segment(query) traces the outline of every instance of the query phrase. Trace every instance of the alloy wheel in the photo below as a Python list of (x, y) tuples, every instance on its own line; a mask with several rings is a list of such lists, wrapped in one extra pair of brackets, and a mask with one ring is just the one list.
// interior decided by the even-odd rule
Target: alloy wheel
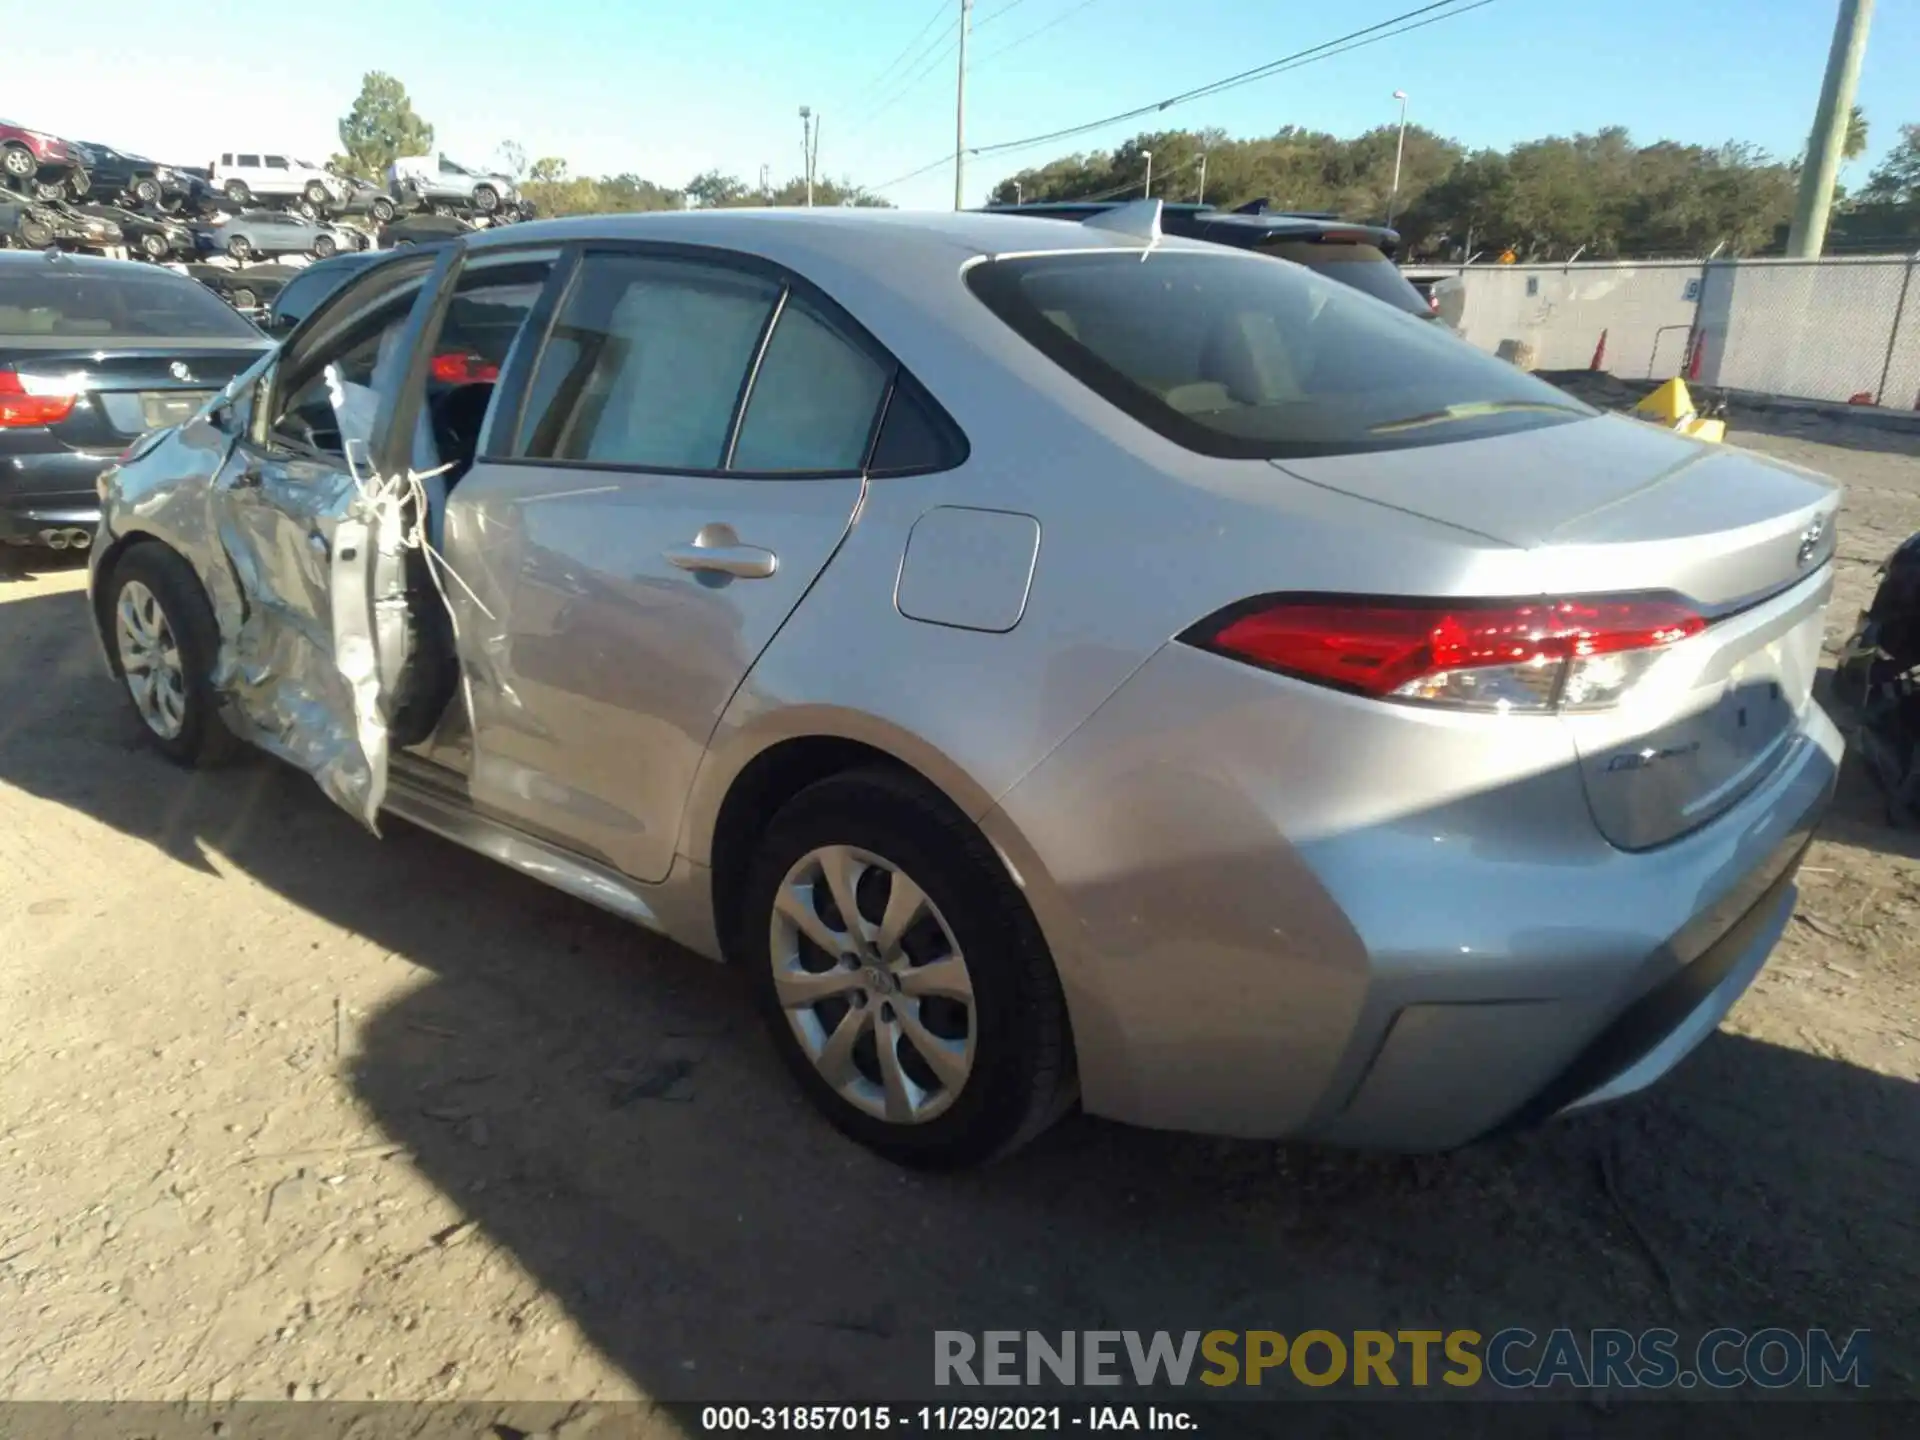
[(15, 178), (26, 178), (35, 174), (38, 168), (36, 159), (31, 152), (23, 147), (9, 147), (0, 152), (0, 168), (8, 175)]
[(771, 962), (778, 1001), (801, 1048), (822, 1078), (846, 1101), (874, 1117), (902, 1126), (926, 1123), (946, 1111), (960, 1094), (974, 1066), (976, 1023), (972, 978), (954, 932), (927, 894), (898, 866), (875, 853), (834, 844), (811, 850), (791, 867), (777, 892), (770, 927)]
[(121, 589), (116, 606), (116, 645), (125, 681), (137, 710), (150, 729), (163, 740), (180, 736), (186, 720), (186, 683), (181, 651), (170, 622), (154, 593), (142, 581), (130, 579)]

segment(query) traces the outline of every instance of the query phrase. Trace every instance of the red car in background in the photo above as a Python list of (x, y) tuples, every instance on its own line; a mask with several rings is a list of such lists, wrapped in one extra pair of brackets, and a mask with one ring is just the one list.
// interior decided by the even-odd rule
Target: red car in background
[(90, 183), (86, 168), (88, 153), (83, 148), (54, 135), (28, 128), (0, 118), (0, 183), (40, 199), (77, 198), (85, 194)]

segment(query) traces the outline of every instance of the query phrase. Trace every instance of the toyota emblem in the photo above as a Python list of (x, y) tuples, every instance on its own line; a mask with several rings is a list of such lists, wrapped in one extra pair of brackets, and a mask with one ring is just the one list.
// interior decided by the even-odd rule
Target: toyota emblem
[(183, 362), (177, 360), (172, 362), (169, 367), (170, 373), (175, 380), (182, 382), (189, 382), (194, 378), (188, 366)]
[(1825, 527), (1825, 519), (1815, 519), (1801, 535), (1796, 558), (1797, 565), (1803, 567), (1810, 563), (1819, 550)]

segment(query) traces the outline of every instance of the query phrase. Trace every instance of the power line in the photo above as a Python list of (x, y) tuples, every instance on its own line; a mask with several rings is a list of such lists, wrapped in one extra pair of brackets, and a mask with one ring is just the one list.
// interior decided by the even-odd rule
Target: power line
[(991, 52), (974, 63), (976, 68), (1010, 52), (1053, 29), (1092, 5), (1099, 0), (1081, 0), (1078, 4), (1049, 21)]
[(977, 32), (981, 28), (999, 19), (1012, 10), (1018, 7), (1025, 0), (1008, 0), (1008, 3), (1002, 5), (974, 23), (972, 28)]
[[(1152, 103), (1063, 129), (985, 146), (969, 147), (967, 154), (980, 156), (1005, 153), (1082, 135), (1111, 125), (1157, 113), (1261, 79), (1410, 32), (1445, 19), (1451, 19), (1491, 4), (1494, 0), (1477, 0), (1456, 9), (1461, 0), (1436, 0), (1369, 26), (1267, 63)], [(952, 162), (951, 153), (872, 188), (877, 191), (899, 185)]]
[(921, 28), (902, 50), (866, 87), (869, 92), (878, 91), (901, 64), (921, 43), (925, 37), (948, 11), (947, 0), (936, 0), (935, 8)]
[(953, 53), (959, 42), (958, 26), (956, 22), (951, 33), (942, 39), (937, 37), (935, 46), (923, 51), (910, 65), (912, 71), (893, 91), (889, 96), (868, 112), (854, 125), (847, 138), (851, 140), (869, 129), (875, 121), (921, 85)]

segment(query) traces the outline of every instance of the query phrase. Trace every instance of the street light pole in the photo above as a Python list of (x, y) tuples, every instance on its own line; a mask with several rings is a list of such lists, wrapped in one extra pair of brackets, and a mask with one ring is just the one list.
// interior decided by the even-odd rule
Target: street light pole
[(1016, 207), (1018, 207), (1023, 203), (1022, 196), (1022, 186), (1020, 181), (1016, 180), (1013, 182), (1016, 194)]
[(1151, 192), (1153, 151), (1147, 150), (1142, 152), (1146, 162), (1145, 181), (1143, 192), (1143, 197), (1150, 198)]
[(802, 145), (803, 171), (805, 186), (805, 202), (808, 209), (813, 206), (811, 119), (812, 113), (810, 107), (802, 105), (798, 112), (803, 124), (803, 141)]
[(969, 22), (972, 0), (960, 0), (960, 10), (956, 97), (956, 124), (954, 158), (954, 210), (964, 209), (965, 95)]
[(1873, 0), (1841, 0), (1826, 70), (1800, 178), (1800, 186), (1785, 253), (1791, 258), (1818, 258), (1823, 251), (1833, 192), (1838, 176), (1858, 76), (1864, 54)]
[(1395, 163), (1386, 219), (1388, 229), (1392, 226), (1401, 174), (1407, 119), (1407, 93), (1396, 89), (1392, 97), (1400, 101), (1400, 114)]
[(1207, 154), (1204, 150), (1199, 157), (1199, 175), (1197, 203), (1204, 204), (1205, 187), (1206, 183)]

